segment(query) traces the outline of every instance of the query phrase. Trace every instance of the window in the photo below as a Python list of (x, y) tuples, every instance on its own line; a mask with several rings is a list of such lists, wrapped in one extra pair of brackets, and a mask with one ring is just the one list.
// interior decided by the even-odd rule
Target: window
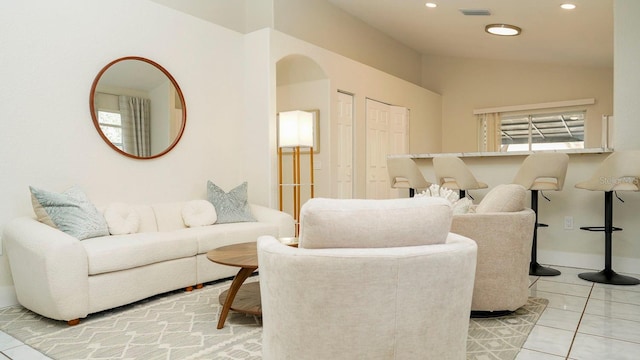
[(122, 133), (122, 122), (120, 113), (111, 111), (98, 110), (98, 121), (101, 129), (103, 133), (113, 145), (122, 150), (123, 150)]
[(552, 113), (516, 115), (502, 114), (500, 118), (501, 151), (518, 151), (584, 148), (584, 124), (586, 112), (585, 110)]

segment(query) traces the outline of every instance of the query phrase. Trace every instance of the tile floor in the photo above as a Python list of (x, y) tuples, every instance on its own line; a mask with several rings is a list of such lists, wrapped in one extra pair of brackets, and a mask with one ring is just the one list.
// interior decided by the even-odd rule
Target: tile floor
[[(530, 295), (549, 299), (549, 304), (533, 329), (516, 360), (603, 360), (640, 359), (640, 286), (614, 286), (592, 283), (578, 278), (577, 274), (586, 270), (577, 268), (554, 267), (562, 272), (561, 276), (549, 277), (531, 277)], [(8, 335), (0, 332), (0, 360), (45, 360), (49, 358)]]
[[(593, 283), (580, 279), (577, 275), (586, 270), (562, 267), (554, 267), (562, 272), (561, 276), (547, 277), (531, 277), (530, 295), (548, 299), (549, 304), (534, 327), (516, 360), (601, 360), (640, 359), (640, 285), (632, 286), (616, 286)], [(638, 275), (626, 274), (639, 278)]]

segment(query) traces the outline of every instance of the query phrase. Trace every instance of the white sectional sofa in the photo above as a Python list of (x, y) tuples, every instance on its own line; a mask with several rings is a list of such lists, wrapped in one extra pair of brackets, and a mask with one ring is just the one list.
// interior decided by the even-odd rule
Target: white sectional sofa
[(72, 325), (89, 314), (134, 302), (150, 296), (181, 288), (190, 289), (201, 284), (235, 275), (238, 268), (216, 264), (206, 259), (206, 252), (214, 248), (231, 244), (254, 241), (260, 236), (291, 237), (294, 231), (294, 221), (290, 215), (270, 208), (251, 204), (250, 209), (257, 221), (217, 224), (188, 228), (183, 221), (182, 210), (186, 202), (133, 206), (139, 216), (138, 232), (130, 234), (103, 236), (80, 240), (31, 217), (23, 217), (12, 220), (4, 226), (3, 237), (19, 303), (26, 308), (48, 318), (67, 321)]

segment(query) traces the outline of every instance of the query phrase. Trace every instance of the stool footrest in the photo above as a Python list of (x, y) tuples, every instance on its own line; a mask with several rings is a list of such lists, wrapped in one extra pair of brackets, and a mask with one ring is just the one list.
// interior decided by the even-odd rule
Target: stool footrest
[[(594, 231), (605, 231), (606, 228), (603, 226), (589, 226), (587, 227), (580, 227), (581, 230)], [(617, 227), (612, 227), (612, 231), (621, 231), (624, 229)]]

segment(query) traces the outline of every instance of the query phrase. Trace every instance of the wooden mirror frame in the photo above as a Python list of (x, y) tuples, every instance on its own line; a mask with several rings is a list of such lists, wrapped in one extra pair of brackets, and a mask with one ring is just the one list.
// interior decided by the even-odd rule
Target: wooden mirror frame
[[(177, 82), (171, 74), (163, 67), (157, 63), (147, 58), (135, 56), (127, 56), (112, 61), (102, 68), (95, 78), (91, 87), (89, 103), (93, 123), (101, 138), (115, 151), (127, 157), (144, 160), (157, 158), (164, 155), (173, 149), (182, 137), (185, 127), (187, 118), (186, 103), (182, 92)], [(111, 142), (103, 132), (100, 126), (97, 115), (97, 110), (95, 104), (95, 95), (97, 87), (102, 76), (111, 66), (120, 62), (128, 60), (135, 60), (144, 62), (153, 66), (164, 74), (173, 85), (180, 100), (182, 108), (182, 119), (180, 128), (171, 144), (165, 149), (159, 153), (148, 156), (139, 156), (132, 154), (120, 149)]]

